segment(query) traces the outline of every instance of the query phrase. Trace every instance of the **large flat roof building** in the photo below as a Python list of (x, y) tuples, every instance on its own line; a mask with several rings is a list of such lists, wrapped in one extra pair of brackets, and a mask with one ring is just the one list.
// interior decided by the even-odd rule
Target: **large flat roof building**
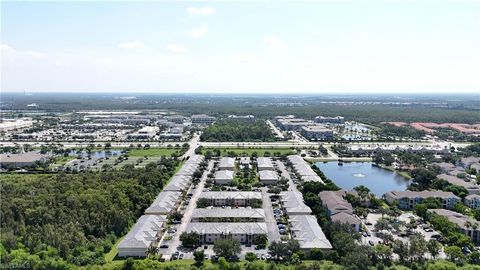
[(0, 166), (3, 168), (9, 168), (13, 169), (34, 166), (38, 162), (45, 162), (48, 158), (48, 156), (41, 153), (37, 151), (30, 151), (30, 152), (11, 154), (12, 153), (0, 154)]

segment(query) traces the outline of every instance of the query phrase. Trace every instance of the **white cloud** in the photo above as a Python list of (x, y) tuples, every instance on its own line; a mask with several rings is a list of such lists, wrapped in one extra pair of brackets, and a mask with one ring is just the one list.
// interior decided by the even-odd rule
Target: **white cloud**
[(143, 48), (144, 47), (144, 43), (140, 41), (128, 41), (126, 42), (125, 42), (118, 44), (118, 47), (125, 49)]
[(6, 44), (1, 44), (1, 50), (7, 52), (15, 52), (15, 49), (10, 46)]
[(192, 15), (196, 15), (207, 16), (211, 15), (215, 12), (215, 8), (211, 7), (189, 7), (188, 9), (187, 7), (187, 12)]
[(28, 53), (32, 56), (36, 58), (41, 58), (45, 57), (45, 54), (32, 50), (28, 51)]
[(274, 51), (283, 51), (287, 49), (289, 49), (288, 48), (287, 44), (278, 38), (272, 35), (270, 35), (265, 37), (264, 36), (263, 43), (264, 47), (269, 50)]
[(186, 53), (187, 51), (187, 49), (183, 46), (179, 44), (170, 44), (166, 46), (166, 49), (174, 53)]
[(194, 38), (201, 38), (205, 36), (208, 32), (209, 31), (208, 27), (204, 26), (198, 28), (194, 28), (189, 31), (189, 35)]

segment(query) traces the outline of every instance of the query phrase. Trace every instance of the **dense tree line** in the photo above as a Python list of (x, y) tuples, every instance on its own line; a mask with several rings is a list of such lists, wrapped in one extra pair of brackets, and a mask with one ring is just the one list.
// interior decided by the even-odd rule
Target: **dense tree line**
[(201, 136), (201, 141), (231, 141), (235, 142), (240, 141), (274, 141), (275, 137), (272, 132), (269, 126), (262, 120), (257, 120), (253, 121), (249, 120), (233, 120), (229, 119), (227, 120), (221, 120), (210, 126), (205, 129), (204, 130)]
[[(205, 113), (219, 116), (222, 115), (237, 114), (242, 115), (251, 114), (261, 118), (271, 118), (280, 114), (286, 115), (291, 114), (310, 119), (318, 115), (334, 116), (343, 115), (347, 120), (351, 120), (374, 124), (382, 122), (396, 121), (413, 122), (460, 122), (473, 123), (478, 122), (478, 99), (470, 97), (463, 97), (455, 96), (455, 101), (444, 96), (428, 96), (420, 97), (413, 95), (403, 97), (402, 102), (409, 100), (414, 103), (420, 101), (430, 102), (434, 101), (447, 102), (451, 107), (436, 108), (431, 105), (414, 104), (408, 105), (380, 104), (368, 103), (342, 106), (332, 103), (326, 103), (322, 101), (379, 102), (398, 102), (397, 98), (393, 97), (365, 96), (347, 96), (340, 98), (334, 98), (326, 96), (258, 96), (213, 96), (208, 95), (159, 95), (151, 94), (138, 95), (135, 103), (116, 98), (112, 95), (102, 93), (102, 95), (90, 94), (84, 94), (54, 95), (46, 94), (31, 96), (15, 95), (13, 109), (24, 109), (28, 103), (39, 103), (41, 110), (68, 112), (86, 110), (129, 110), (170, 109), (186, 115)], [(278, 103), (300, 103), (296, 106), (283, 106)], [(10, 94), (4, 94), (6, 101), (11, 99)]]
[(36, 269), (56, 269), (45, 264), (73, 265), (104, 264), (104, 254), (108, 252), (118, 237), (125, 234), (129, 228), (150, 204), (162, 188), (164, 183), (172, 176), (179, 162), (171, 159), (163, 159), (157, 164), (152, 162), (142, 169), (136, 169), (128, 165), (122, 170), (113, 170), (97, 172), (85, 172), (77, 174), (67, 174), (63, 173), (44, 175), (12, 174), (2, 176), (0, 191), (2, 195), (1, 212), (1, 238), (2, 262), (6, 263), (17, 260), (23, 255), (34, 261), (30, 265), (37, 265)]
[(377, 131), (377, 135), (382, 138), (388, 138), (393, 139), (397, 137), (416, 139), (421, 139), (424, 135), (425, 137), (425, 132), (421, 131), (409, 126), (397, 126), (391, 125), (385, 124), (387, 125), (381, 125)]

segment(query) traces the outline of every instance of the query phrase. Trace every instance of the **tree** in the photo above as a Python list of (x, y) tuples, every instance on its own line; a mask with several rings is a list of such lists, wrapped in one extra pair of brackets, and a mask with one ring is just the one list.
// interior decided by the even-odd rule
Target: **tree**
[(380, 244), (375, 246), (375, 252), (376, 254), (384, 264), (390, 264), (390, 263), (392, 259), (393, 252), (391, 247), (390, 247), (386, 245)]
[(419, 187), (421, 190), (425, 189), (429, 187), (436, 176), (436, 173), (432, 171), (425, 168), (418, 168), (413, 170), (412, 170), (411, 174), (414, 179), (413, 180)]
[(205, 255), (203, 250), (198, 250), (200, 251), (194, 251), (193, 255), (194, 257), (195, 265), (199, 267), (203, 265), (204, 257)]
[(280, 242), (273, 241), (270, 245), (269, 244), (268, 251), (271, 257), (277, 260), (284, 255), (284, 250), (285, 252), (284, 245)]
[(200, 244), (200, 240), (199, 242), (200, 236), (198, 233), (192, 232), (191, 233), (183, 232), (180, 236), (180, 241), (182, 242), (182, 246), (186, 247), (187, 248), (195, 248), (199, 246)]
[(464, 254), (462, 252), (461, 248), (457, 246), (447, 246), (449, 247), (445, 247), (444, 251), (447, 256), (449, 260), (455, 263), (459, 263), (463, 261), (465, 258)]
[(256, 239), (255, 237), (254, 244), (258, 246), (257, 247), (261, 249), (265, 248), (265, 247), (267, 243), (267, 239), (266, 235), (259, 235)]
[(427, 244), (422, 234), (414, 234), (409, 237), (409, 257), (410, 257), (415, 261), (421, 259), (423, 259), (424, 254), (427, 250)]
[(213, 249), (215, 253), (217, 256), (227, 258), (231, 258), (235, 257), (241, 252), (241, 248), (240, 244), (238, 240), (230, 239), (218, 239), (218, 240), (214, 242), (214, 246)]
[(440, 253), (441, 245), (441, 244), (437, 242), (438, 241), (434, 239), (430, 239), (427, 243), (427, 247), (428, 251), (434, 260), (436, 257)]
[(257, 258), (255, 253), (251, 252), (247, 252), (245, 255), (245, 260), (249, 261), (250, 262), (255, 261)]

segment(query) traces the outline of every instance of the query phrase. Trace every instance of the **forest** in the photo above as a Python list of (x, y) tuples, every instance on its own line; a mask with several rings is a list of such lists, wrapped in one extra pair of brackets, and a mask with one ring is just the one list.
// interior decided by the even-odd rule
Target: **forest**
[(121, 170), (110, 170), (98, 172), (85, 172), (77, 174), (2, 174), (1, 185), (2, 202), (1, 207), (1, 243), (0, 247), (1, 261), (6, 264), (26, 263), (34, 269), (65, 269), (77, 266), (105, 263), (104, 256), (121, 235), (125, 235), (136, 220), (151, 203), (181, 163), (177, 160), (163, 159), (156, 163), (150, 163), (145, 168), (137, 169), (128, 164)]
[(202, 141), (236, 142), (243, 141), (251, 142), (254, 141), (262, 141), (264, 142), (275, 141), (275, 137), (270, 128), (263, 120), (240, 120), (224, 119), (218, 121), (212, 125), (203, 130), (201, 137)]
[(411, 122), (458, 122), (473, 123), (478, 122), (479, 107), (478, 102), (478, 96), (472, 95), (421, 95), (388, 96), (378, 95), (351, 95), (339, 96), (317, 95), (237, 95), (174, 95), (136, 94), (135, 102), (129, 102), (118, 98), (118, 95), (110, 94), (69, 94), (57, 95), (41, 94), (29, 96), (9, 94), (3, 94), (4, 100), (11, 100), (13, 104), (5, 104), (4, 109), (24, 110), (27, 104), (34, 103), (39, 104), (41, 110), (48, 112), (69, 112), (81, 110), (146, 110), (161, 109), (172, 110), (187, 116), (194, 114), (207, 114), (217, 116), (233, 114), (242, 115), (251, 114), (259, 118), (271, 118), (275, 116), (293, 114), (299, 117), (311, 119), (318, 115), (331, 116), (343, 115), (347, 121), (352, 120), (372, 124), (394, 121)]

